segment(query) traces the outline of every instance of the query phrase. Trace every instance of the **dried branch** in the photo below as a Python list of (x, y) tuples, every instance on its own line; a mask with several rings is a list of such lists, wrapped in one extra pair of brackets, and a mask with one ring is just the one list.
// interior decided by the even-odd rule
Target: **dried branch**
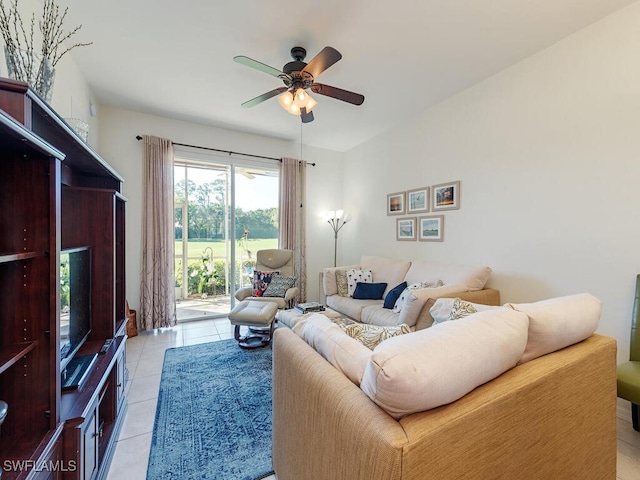
[(50, 77), (52, 70), (63, 56), (74, 48), (91, 45), (93, 42), (83, 43), (76, 43), (69, 47), (65, 48), (64, 44), (81, 29), (82, 25), (78, 26), (67, 32), (62, 28), (68, 12), (68, 7), (61, 13), (59, 7), (54, 0), (44, 0), (42, 16), (38, 23), (39, 29), (42, 35), (42, 42), (40, 52), (36, 52), (34, 36), (35, 28), (35, 14), (32, 14), (28, 30), (25, 29), (23, 21), (18, 11), (18, 0), (13, 0), (8, 9), (0, 1), (0, 32), (5, 44), (5, 55), (7, 59), (7, 65), (13, 77), (31, 85), (38, 93), (42, 93), (43, 83), (51, 81)]

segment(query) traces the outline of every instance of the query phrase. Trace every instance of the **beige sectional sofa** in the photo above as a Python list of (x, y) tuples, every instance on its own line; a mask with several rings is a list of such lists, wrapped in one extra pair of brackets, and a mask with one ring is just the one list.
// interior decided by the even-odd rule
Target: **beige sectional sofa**
[[(450, 297), (455, 296), (471, 302), (490, 305), (500, 305), (500, 291), (485, 287), (492, 269), (485, 266), (472, 266), (442, 263), (429, 261), (410, 261), (374, 256), (363, 255), (360, 264), (322, 269), (320, 283), (321, 288), (320, 295), (321, 302), (334, 310), (359, 322), (375, 325), (386, 326), (406, 324), (413, 328), (416, 324), (424, 320), (427, 313), (423, 308), (429, 298)], [(351, 272), (372, 271), (372, 283), (387, 283), (382, 299), (355, 299), (345, 291), (341, 292), (338, 274)], [(410, 292), (403, 311), (383, 307), (384, 300), (391, 290), (402, 282), (406, 282), (408, 286), (420, 284), (428, 284), (430, 288), (415, 289)]]
[[(616, 342), (612, 339), (595, 334), (601, 306), (596, 298), (585, 294), (531, 304), (513, 305), (479, 312), (460, 319), (383, 341), (368, 354), (349, 347), (349, 343), (332, 328), (315, 327), (322, 323), (320, 313), (303, 319), (294, 329), (280, 328), (275, 331), (273, 374), (273, 464), (278, 480), (332, 480), (563, 479), (616, 479)], [(323, 333), (323, 340), (305, 341), (303, 329)], [(478, 371), (499, 373), (489, 380), (478, 375)], [(367, 361), (364, 374), (353, 366)], [(419, 405), (440, 405), (421, 410)], [(443, 395), (457, 392), (457, 399)]]

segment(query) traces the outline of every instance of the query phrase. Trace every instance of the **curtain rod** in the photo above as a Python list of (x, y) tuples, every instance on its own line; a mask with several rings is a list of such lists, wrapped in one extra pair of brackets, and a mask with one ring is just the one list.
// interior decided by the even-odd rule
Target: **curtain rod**
[[(227, 154), (232, 155), (232, 154), (257, 158), (274, 160), (282, 162), (281, 158), (257, 155), (231, 151), (202, 146), (192, 145), (174, 142), (172, 141), (173, 145), (181, 146), (218, 152)], [(139, 142), (144, 137), (137, 135), (136, 138)], [(314, 163), (309, 163), (309, 165), (313, 166), (317, 165)]]

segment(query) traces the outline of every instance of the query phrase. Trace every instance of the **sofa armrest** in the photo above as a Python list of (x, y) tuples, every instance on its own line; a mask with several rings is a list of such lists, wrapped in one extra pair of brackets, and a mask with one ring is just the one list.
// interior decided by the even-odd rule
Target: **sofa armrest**
[(412, 447), (403, 464), (403, 472), (412, 472), (402, 479), (418, 480), (427, 477), (419, 475), (427, 470), (435, 478), (465, 478), (484, 479), (505, 478), (546, 479), (550, 478), (615, 479), (617, 447), (616, 428), (616, 343), (614, 339), (598, 335), (593, 335), (584, 341), (514, 368), (476, 389), (452, 404), (407, 416), (400, 420)]
[(457, 295), (456, 296), (468, 302), (482, 304), (486, 305), (497, 306), (501, 305), (500, 300), (500, 291), (492, 288), (484, 288), (486, 289), (471, 291), (463, 292)]
[(273, 353), (273, 464), (278, 480), (299, 480), (303, 479), (326, 480), (380, 479), (401, 480), (402, 447), (407, 443), (406, 435), (400, 425), (365, 396), (361, 390), (289, 329), (281, 328), (274, 332)]
[(287, 305), (291, 307), (294, 305), (291, 305), (293, 301), (296, 297), (297, 296), (299, 291), (298, 287), (293, 287), (288, 289), (285, 293), (284, 299)]

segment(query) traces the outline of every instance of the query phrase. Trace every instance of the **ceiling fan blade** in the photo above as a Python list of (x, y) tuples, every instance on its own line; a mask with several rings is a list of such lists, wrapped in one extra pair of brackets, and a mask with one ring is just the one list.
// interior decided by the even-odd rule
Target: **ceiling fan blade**
[(287, 91), (287, 87), (279, 87), (275, 89), (265, 93), (241, 104), (245, 108), (249, 108), (259, 104), (265, 101), (286, 91)]
[(315, 93), (322, 95), (327, 96), (356, 105), (361, 105), (364, 101), (365, 97), (363, 95), (324, 84), (317, 83), (313, 83), (310, 88)]
[(304, 71), (310, 74), (315, 78), (328, 68), (334, 64), (342, 58), (342, 55), (334, 48), (327, 46), (310, 61), (303, 70)]
[(314, 116), (312, 111), (307, 113), (305, 107), (301, 108), (301, 112), (300, 116), (302, 123), (309, 123), (313, 121), (314, 120)]
[(232, 59), (236, 62), (244, 65), (261, 71), (275, 77), (288, 76), (283, 72), (275, 68), (262, 63), (245, 56), (236, 56)]

